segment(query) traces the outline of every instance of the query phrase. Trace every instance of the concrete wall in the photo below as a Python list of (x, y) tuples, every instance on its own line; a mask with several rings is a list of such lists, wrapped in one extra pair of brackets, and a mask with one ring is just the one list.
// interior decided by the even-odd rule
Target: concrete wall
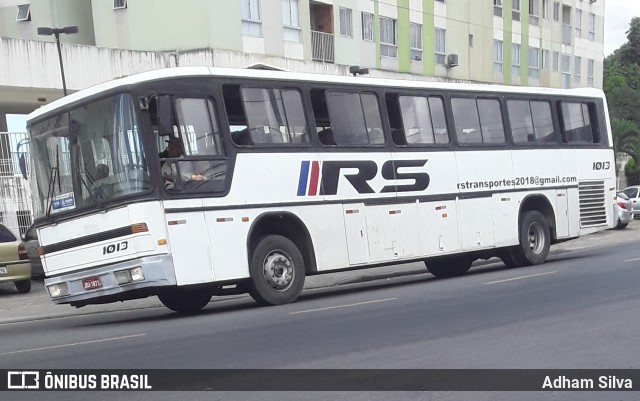
[[(7, 37), (46, 41), (51, 41), (55, 40), (53, 36), (47, 37), (37, 35), (37, 27), (49, 27), (78, 26), (79, 30), (77, 34), (60, 36), (61, 42), (94, 45), (95, 42), (91, 0), (0, 0), (0, 37)], [(30, 4), (31, 21), (16, 21), (18, 5)], [(92, 2), (98, 4), (102, 0)]]

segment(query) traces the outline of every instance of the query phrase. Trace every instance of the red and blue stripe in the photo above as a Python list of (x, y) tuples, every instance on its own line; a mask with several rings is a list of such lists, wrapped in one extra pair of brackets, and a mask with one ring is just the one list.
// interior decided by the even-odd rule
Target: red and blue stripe
[(315, 196), (318, 194), (319, 174), (320, 169), (318, 161), (302, 161), (301, 165), (298, 189), (297, 194), (299, 196)]

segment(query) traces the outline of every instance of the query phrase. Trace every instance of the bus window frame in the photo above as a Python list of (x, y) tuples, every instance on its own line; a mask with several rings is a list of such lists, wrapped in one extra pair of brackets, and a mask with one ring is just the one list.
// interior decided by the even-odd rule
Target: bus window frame
[[(559, 123), (559, 117), (557, 113), (556, 102), (558, 96), (543, 96), (535, 95), (531, 96), (521, 95), (512, 95), (510, 94), (504, 97), (503, 101), (507, 123), (509, 124), (508, 135), (511, 145), (516, 149), (539, 149), (560, 148), (562, 143), (561, 136), (561, 129)], [(508, 101), (528, 101), (531, 108), (530, 102), (545, 102), (549, 103), (554, 130), (555, 142), (516, 142), (513, 136), (510, 114), (508, 108)]]
[[(574, 97), (559, 96), (555, 98), (556, 105), (555, 109), (557, 116), (560, 132), (560, 142), (561, 146), (571, 148), (579, 148), (583, 149), (590, 148), (609, 148), (613, 146), (609, 141), (605, 122), (597, 117), (600, 112), (605, 117), (602, 100), (596, 98)], [(598, 142), (569, 142), (565, 140), (565, 131), (564, 120), (562, 112), (562, 102), (571, 103), (587, 104), (589, 113), (590, 125), (592, 128), (592, 137)], [(596, 119), (595, 123), (592, 121)], [(600, 108), (602, 104), (602, 109)]]
[[(452, 130), (455, 143), (459, 150), (491, 150), (508, 149), (512, 147), (513, 143), (509, 141), (510, 135), (510, 125), (507, 125), (505, 119), (505, 109), (504, 97), (492, 92), (469, 92), (451, 91), (447, 93), (448, 99), (445, 108), (449, 110), (450, 125)], [(488, 143), (484, 142), (478, 143), (461, 143), (458, 138), (452, 103), (453, 98), (473, 99), (476, 103), (476, 110), (478, 113), (478, 121), (482, 131), (482, 124), (477, 106), (477, 101), (481, 99), (490, 100), (498, 100), (501, 114), (502, 125), (504, 133), (504, 141), (499, 143), (497, 142)]]
[[(315, 114), (313, 110), (313, 105), (311, 102), (309, 110), (313, 117), (314, 128), (313, 129), (315, 139), (321, 150), (350, 152), (354, 150), (379, 152), (385, 149), (389, 149), (392, 142), (390, 138), (390, 127), (386, 110), (386, 104), (384, 112), (382, 108), (380, 99), (384, 97), (384, 92), (381, 87), (377, 86), (366, 87), (328, 84), (323, 87), (319, 87), (317, 83), (313, 83), (308, 86), (307, 91), (311, 101), (313, 98), (311, 92), (315, 90), (321, 91), (326, 103), (326, 92), (340, 92), (352, 94), (373, 94), (376, 98), (378, 111), (381, 123), (382, 135), (384, 141), (382, 144), (370, 145), (359, 144), (347, 145), (326, 145), (321, 142), (318, 136)], [(329, 125), (331, 122), (331, 118), (329, 114), (329, 109), (327, 104), (327, 114), (329, 118)]]
[[(387, 128), (391, 137), (389, 141), (393, 151), (398, 151), (398, 149), (405, 151), (413, 150), (416, 151), (432, 151), (439, 150), (443, 151), (450, 150), (457, 145), (451, 134), (451, 120), (448, 114), (446, 93), (439, 91), (421, 90), (388, 90), (384, 92), (385, 107), (387, 122)], [(445, 123), (447, 129), (448, 143), (435, 143), (422, 144), (408, 143), (405, 145), (399, 145), (394, 142), (392, 132), (389, 116), (389, 110), (386, 103), (387, 97), (391, 97), (396, 104), (400, 114), (400, 118), (403, 123), (399, 101), (399, 96), (412, 97), (422, 97), (428, 99), (434, 97), (438, 98), (442, 101)], [(433, 126), (433, 118), (431, 118), (431, 123)]]
[[(312, 148), (314, 145), (312, 132), (316, 130), (311, 130), (307, 106), (305, 96), (306, 91), (304, 87), (291, 85), (280, 85), (267, 81), (252, 81), (244, 83), (226, 82), (220, 86), (221, 96), (225, 105), (224, 112), (227, 121), (230, 141), (232, 145), (239, 149), (285, 149)], [(308, 139), (308, 143), (270, 143), (248, 144), (239, 144), (234, 141), (231, 136), (231, 124), (228, 120), (228, 116), (226, 110), (226, 103), (222, 86), (235, 86), (237, 87), (243, 114), (248, 127), (249, 128), (246, 108), (243, 100), (242, 93), (242, 89), (277, 89), (281, 91), (286, 90), (296, 90), (301, 95), (302, 107), (305, 120)]]

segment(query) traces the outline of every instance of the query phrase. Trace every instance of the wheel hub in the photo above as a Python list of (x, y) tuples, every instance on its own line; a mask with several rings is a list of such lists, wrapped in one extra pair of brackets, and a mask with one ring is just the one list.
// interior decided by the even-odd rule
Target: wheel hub
[(535, 222), (529, 226), (528, 233), (528, 239), (529, 247), (533, 253), (538, 254), (542, 252), (545, 242), (545, 235), (544, 231), (542, 227), (539, 223)]
[(292, 284), (294, 276), (294, 268), (293, 263), (289, 256), (282, 251), (274, 251), (267, 255), (263, 263), (263, 274), (266, 281), (272, 288), (279, 291), (283, 291), (289, 288)]

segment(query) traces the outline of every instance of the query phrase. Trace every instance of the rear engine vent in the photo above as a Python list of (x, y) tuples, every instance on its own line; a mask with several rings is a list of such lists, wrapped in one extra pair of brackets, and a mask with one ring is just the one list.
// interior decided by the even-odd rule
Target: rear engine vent
[(607, 206), (604, 181), (594, 181), (590, 182), (579, 182), (579, 189), (580, 223), (580, 227), (590, 227), (604, 225), (607, 223)]

